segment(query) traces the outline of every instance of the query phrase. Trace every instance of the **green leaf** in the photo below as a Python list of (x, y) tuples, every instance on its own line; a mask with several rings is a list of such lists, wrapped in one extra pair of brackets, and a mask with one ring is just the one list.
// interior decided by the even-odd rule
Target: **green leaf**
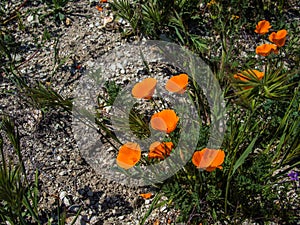
[(167, 200), (164, 201), (158, 205), (159, 204), (157, 204), (159, 200), (160, 200), (162, 196), (161, 194), (157, 194), (153, 200), (151, 205), (150, 206), (149, 210), (148, 210), (144, 216), (139, 224), (141, 225), (145, 224), (145, 223), (147, 219), (150, 215), (152, 211), (158, 207), (159, 207), (163, 204), (166, 204), (167, 202)]
[(231, 176), (233, 176), (235, 172), (244, 162), (250, 153), (252, 152), (254, 144), (255, 144), (258, 137), (258, 134), (252, 141), (247, 148), (235, 163)]
[(61, 13), (58, 13), (58, 14), (60, 21), (64, 21), (65, 17), (65, 15)]
[(78, 218), (80, 213), (81, 213), (82, 209), (82, 205), (76, 214), (70, 225), (74, 225)]

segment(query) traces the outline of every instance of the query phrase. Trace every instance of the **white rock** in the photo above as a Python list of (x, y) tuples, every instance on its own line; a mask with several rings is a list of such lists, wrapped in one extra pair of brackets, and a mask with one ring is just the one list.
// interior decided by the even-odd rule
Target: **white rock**
[(118, 62), (117, 65), (116, 63), (117, 68), (121, 69), (125, 69), (124, 68), (122, 64)]
[(114, 152), (115, 150), (115, 148), (114, 147), (110, 147), (106, 150), (109, 152)]
[(123, 215), (121, 216), (119, 216), (118, 219), (122, 220), (126, 217)]
[(67, 175), (67, 171), (62, 171), (58, 174), (61, 176), (63, 176)]
[(161, 212), (165, 211), (167, 207), (165, 206), (164, 206), (160, 209), (160, 213)]
[(109, 68), (111, 71), (115, 71), (116, 69), (116, 65), (115, 64), (111, 64)]
[(63, 202), (67, 208), (68, 207), (71, 205), (69, 199), (65, 197), (64, 199), (63, 197)]
[(62, 199), (64, 198), (67, 196), (67, 192), (65, 191), (61, 191), (63, 192), (60, 192), (59, 196), (60, 200), (64, 200)]
[(94, 66), (95, 63), (91, 61), (87, 61), (86, 63), (89, 68), (95, 67)]
[(105, 112), (108, 113), (111, 111), (112, 107), (113, 106), (107, 106), (105, 107), (104, 108)]
[(33, 15), (29, 15), (27, 18), (27, 22), (31, 23), (34, 19), (34, 16)]
[(99, 221), (96, 216), (92, 216), (89, 221), (90, 224), (97, 224), (98, 220)]

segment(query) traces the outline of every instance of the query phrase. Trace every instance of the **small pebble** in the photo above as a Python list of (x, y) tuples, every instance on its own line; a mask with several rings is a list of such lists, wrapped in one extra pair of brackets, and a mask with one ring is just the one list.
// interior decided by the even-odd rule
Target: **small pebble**
[(67, 192), (65, 191), (61, 191), (63, 192), (60, 192), (59, 196), (60, 200), (61, 200), (67, 196)]
[(60, 177), (61, 176), (63, 176), (67, 175), (67, 171), (63, 171), (59, 172)]
[(31, 23), (34, 19), (33, 15), (29, 15), (27, 18), (27, 22)]

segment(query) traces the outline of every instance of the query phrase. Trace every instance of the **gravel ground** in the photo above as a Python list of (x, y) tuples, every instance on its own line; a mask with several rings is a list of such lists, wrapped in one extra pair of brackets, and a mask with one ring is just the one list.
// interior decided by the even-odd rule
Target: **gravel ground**
[[(85, 161), (75, 140), (72, 129), (72, 116), (63, 111), (54, 109), (44, 111), (33, 107), (16, 91), (16, 87), (9, 81), (4, 73), (0, 78), (0, 114), (7, 114), (15, 120), (16, 125), (19, 129), (24, 158), (29, 177), (33, 178), (35, 169), (39, 170), (40, 207), (46, 213), (55, 217), (57, 202), (67, 208), (68, 221), (71, 221), (78, 210), (83, 207), (76, 224), (137, 224), (149, 208), (153, 199), (143, 199), (138, 194), (156, 190), (149, 187), (140, 188), (128, 187), (108, 180), (96, 171)], [(28, 59), (26, 63), (19, 66), (20, 73), (27, 78), (33, 84), (35, 80), (39, 80), (55, 89), (62, 95), (67, 98), (74, 96), (73, 92), (81, 76), (87, 71), (96, 68), (99, 58), (110, 54), (111, 50), (127, 43), (118, 30), (118, 26), (127, 26), (125, 22), (114, 20), (109, 8), (104, 4), (102, 13), (95, 8), (95, 3), (87, 1), (80, 1), (68, 4), (67, 9), (72, 11), (77, 16), (68, 16), (64, 24), (58, 26), (50, 19), (46, 18), (48, 32), (54, 37), (38, 48), (35, 38), (39, 39), (43, 36), (44, 26), (38, 22), (39, 9), (45, 7), (34, 1), (24, 7), (24, 11), (30, 8), (31, 12), (27, 16), (25, 30), (14, 33), (16, 38), (22, 37), (23, 44), (15, 58), (22, 59)], [(170, 210), (165, 206), (161, 206), (149, 218), (147, 224), (174, 224), (178, 212)], [(136, 78), (143, 73), (143, 69), (134, 66), (127, 68), (117, 67), (115, 76), (111, 78), (122, 84)], [(159, 65), (154, 65), (153, 70), (159, 75), (167, 72)], [(62, 68), (53, 59), (62, 61)], [(17, 28), (17, 22), (9, 25)], [(169, 72), (175, 72), (175, 69), (169, 68)], [(54, 39), (59, 39), (58, 45)]]
[[(146, 187), (140, 188), (129, 187), (108, 180), (96, 171), (82, 158), (72, 132), (72, 116), (59, 109), (41, 110), (34, 107), (19, 94), (16, 89), (3, 72), (0, 82), (0, 114), (5, 114), (13, 118), (20, 134), (24, 160), (29, 177), (33, 180), (35, 169), (39, 170), (40, 209), (45, 213), (45, 225), (47, 220), (46, 214), (56, 217), (56, 208), (59, 204), (67, 209), (67, 221), (71, 222), (78, 210), (82, 207), (80, 215), (75, 224), (137, 224), (151, 205), (152, 199), (144, 199), (138, 195), (150, 191), (155, 192), (154, 188)], [(22, 76), (26, 77), (29, 82), (33, 83), (37, 80), (53, 88), (66, 98), (73, 97), (73, 91), (82, 75), (98, 66), (99, 58), (113, 49), (126, 43), (118, 30), (118, 26), (128, 26), (123, 22), (114, 21), (107, 3), (103, 5), (103, 12), (98, 11), (93, 2), (83, 1), (76, 2), (67, 5), (67, 10), (73, 11), (76, 16), (67, 16), (65, 24), (56, 26), (53, 20), (46, 18), (47, 30), (52, 37), (50, 41), (43, 42), (43, 46), (38, 47), (33, 35), (40, 40), (43, 34), (44, 28), (39, 22), (38, 16), (44, 13), (44, 5), (34, 1), (26, 5), (22, 11), (31, 10), (26, 16), (25, 29), (14, 34), (16, 39), (21, 37), (23, 45), (19, 49), (16, 59), (21, 60), (27, 59), (26, 63), (21, 64), (18, 68)], [(158, 223), (157, 217), (162, 224), (169, 224), (175, 221), (175, 211), (171, 212), (164, 206), (155, 211), (148, 220), (149, 224)], [(115, 80), (122, 83), (130, 80), (136, 71), (125, 71), (116, 67), (116, 73)], [(9, 25), (17, 29), (17, 23), (13, 23)], [(64, 61), (60, 67), (58, 61)]]

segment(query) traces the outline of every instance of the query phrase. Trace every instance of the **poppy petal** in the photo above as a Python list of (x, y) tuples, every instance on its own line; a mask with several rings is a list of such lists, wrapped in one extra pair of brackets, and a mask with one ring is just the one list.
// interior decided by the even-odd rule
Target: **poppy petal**
[[(255, 77), (259, 80), (260, 80), (264, 77), (264, 73), (254, 69), (248, 69), (250, 70), (245, 70), (240, 73), (238, 73), (234, 75), (234, 78), (244, 82), (250, 82), (248, 81), (253, 80), (253, 77)], [(243, 89), (248, 89), (254, 87), (252, 86), (244, 86)]]
[(147, 193), (144, 193), (138, 194), (145, 199), (147, 199), (151, 198), (152, 194), (151, 192)]
[(216, 150), (206, 148), (202, 150), (204, 153), (201, 161), (199, 165), (200, 168), (205, 168), (209, 167), (216, 157), (217, 157), (218, 151)]
[(262, 20), (261, 22), (260, 20), (256, 26), (255, 32), (259, 34), (263, 34), (262, 35), (267, 33), (272, 26), (270, 24), (267, 20)]
[(168, 80), (165, 87), (168, 91), (176, 93), (183, 94), (185, 91), (188, 84), (188, 75), (186, 74), (182, 74), (171, 77), (169, 80)]
[(156, 85), (157, 82), (156, 79), (152, 78), (147, 78), (142, 81), (134, 85), (133, 89), (132, 90), (132, 94), (135, 98), (139, 98), (150, 99), (154, 93), (154, 92)]
[(273, 53), (277, 54), (277, 46), (274, 44), (263, 44), (259, 46), (257, 46), (256, 50), (256, 54), (263, 56), (268, 56), (271, 52), (275, 52)]
[(269, 40), (275, 44), (279, 47), (281, 47), (285, 44), (287, 32), (284, 28), (283, 30), (279, 30), (277, 33), (273, 32), (269, 35)]
[(159, 117), (156, 117), (152, 118), (150, 122), (153, 129), (165, 132), (167, 132), (168, 128), (166, 123), (164, 119)]
[(218, 150), (205, 148), (200, 151), (196, 151), (193, 156), (192, 159), (192, 163), (199, 169), (204, 169), (209, 172), (211, 172), (215, 170), (217, 168), (222, 169), (222, 167), (221, 165), (224, 161), (225, 156), (225, 152), (222, 150)]
[(153, 114), (151, 118), (150, 123), (153, 129), (161, 131), (166, 133), (170, 133), (176, 129), (177, 124), (179, 120), (179, 116), (178, 118), (174, 110), (166, 109), (160, 112)]
[(214, 150), (217, 151), (217, 154), (213, 161), (210, 165), (212, 167), (216, 167), (216, 168), (224, 162), (225, 154), (225, 152), (221, 150)]
[(155, 142), (150, 145), (149, 150), (150, 150), (148, 156), (149, 160), (151, 158), (157, 158), (164, 159), (165, 157), (170, 155), (171, 151), (172, 150), (174, 146), (172, 142)]
[(141, 156), (141, 151), (140, 146), (136, 143), (131, 142), (127, 142), (127, 143), (121, 146), (118, 153), (116, 161), (118, 166), (125, 169), (128, 169), (132, 167), (140, 160)]
[(96, 5), (95, 7), (98, 11), (102, 12), (100, 11), (103, 11), (103, 7)]
[(199, 169), (200, 169), (200, 163), (203, 157), (204, 151), (196, 151), (193, 155), (192, 159), (192, 163)]
[(215, 170), (216, 170), (217, 167), (213, 167), (209, 166), (210, 167), (205, 168), (206, 171), (211, 172)]

